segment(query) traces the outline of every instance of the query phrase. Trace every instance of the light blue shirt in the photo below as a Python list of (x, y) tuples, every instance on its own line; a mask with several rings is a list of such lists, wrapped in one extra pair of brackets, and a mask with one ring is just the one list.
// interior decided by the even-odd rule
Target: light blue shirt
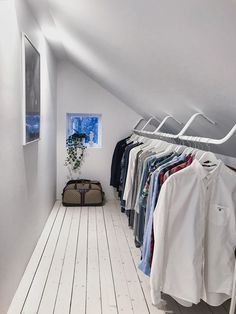
[(142, 193), (143, 191), (149, 175), (150, 171), (154, 171), (159, 164), (168, 158), (170, 154), (168, 154), (168, 155), (160, 157), (157, 155), (150, 157), (152, 158), (148, 157), (144, 162), (144, 167), (142, 175), (142, 178), (139, 190), (139, 192), (135, 208), (137, 205), (136, 213), (137, 211), (136, 222), (137, 226), (135, 228), (134, 235), (135, 233), (136, 241), (142, 244), (143, 242), (143, 238), (145, 226), (145, 214), (146, 208), (147, 196), (143, 196)]
[(182, 156), (178, 157), (177, 156), (168, 158), (163, 162), (159, 165), (158, 169), (152, 174), (150, 185), (147, 205), (146, 210), (146, 215), (145, 220), (147, 223), (144, 236), (142, 251), (142, 259), (139, 265), (139, 269), (144, 273), (149, 276), (150, 276), (151, 267), (150, 266), (150, 250), (152, 233), (153, 217), (153, 211), (154, 213), (157, 197), (159, 193), (159, 178), (160, 172), (166, 168), (167, 167), (174, 165), (174, 164), (185, 160), (185, 156), (180, 155)]
[[(158, 166), (162, 164), (163, 163), (165, 163), (169, 155), (168, 153), (168, 155), (160, 157), (157, 156), (157, 155), (149, 157), (145, 162), (144, 169), (141, 182), (139, 193), (139, 213), (141, 209), (146, 208), (146, 202), (147, 198), (142, 196), (143, 191), (149, 175), (151, 169), (155, 163), (158, 163)], [(172, 160), (172, 157), (171, 158)]]

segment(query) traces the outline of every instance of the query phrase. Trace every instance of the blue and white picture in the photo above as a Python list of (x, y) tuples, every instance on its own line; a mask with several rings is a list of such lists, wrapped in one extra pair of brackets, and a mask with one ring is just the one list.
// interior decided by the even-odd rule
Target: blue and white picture
[(40, 136), (40, 57), (39, 53), (33, 45), (25, 35), (24, 36), (24, 83), (25, 105), (24, 130), (24, 144), (39, 140)]
[(100, 148), (101, 146), (101, 115), (97, 114), (80, 114), (68, 113), (67, 116), (67, 137), (74, 134), (85, 134), (84, 146), (88, 147), (95, 148)]

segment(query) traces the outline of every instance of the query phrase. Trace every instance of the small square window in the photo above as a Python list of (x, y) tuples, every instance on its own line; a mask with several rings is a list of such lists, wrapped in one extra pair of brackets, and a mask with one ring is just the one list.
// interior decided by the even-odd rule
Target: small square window
[(101, 114), (85, 114), (67, 113), (67, 137), (74, 134), (85, 134), (84, 145), (89, 148), (101, 148)]

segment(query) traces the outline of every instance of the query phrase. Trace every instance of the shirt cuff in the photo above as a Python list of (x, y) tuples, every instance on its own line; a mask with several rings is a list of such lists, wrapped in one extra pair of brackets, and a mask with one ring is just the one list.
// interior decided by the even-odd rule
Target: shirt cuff
[(161, 293), (162, 292), (151, 289), (151, 296), (152, 304), (156, 306), (157, 306), (158, 309), (160, 309), (164, 310), (166, 306), (166, 301), (161, 298)]

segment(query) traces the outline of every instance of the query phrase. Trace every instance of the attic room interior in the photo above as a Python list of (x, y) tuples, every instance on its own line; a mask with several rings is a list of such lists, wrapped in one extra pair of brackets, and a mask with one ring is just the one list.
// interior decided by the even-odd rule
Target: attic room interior
[(0, 96), (1, 110), (0, 117), (1, 169), (0, 192), (0, 314), (165, 314), (234, 314), (236, 306), (236, 35), (236, 0), (149, 0), (98, 0), (0, 0)]

